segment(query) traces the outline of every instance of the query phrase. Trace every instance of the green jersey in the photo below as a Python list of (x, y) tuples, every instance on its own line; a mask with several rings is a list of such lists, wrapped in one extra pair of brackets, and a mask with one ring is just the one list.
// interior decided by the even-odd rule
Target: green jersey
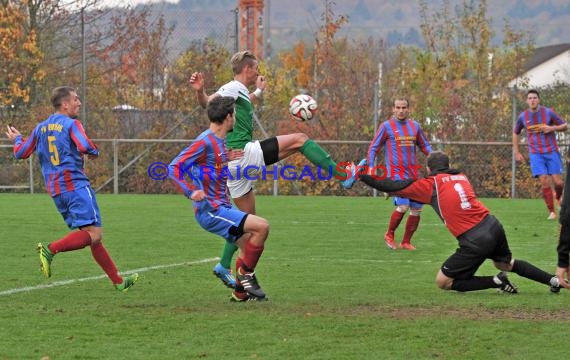
[(222, 96), (228, 96), (232, 97), (236, 100), (235, 107), (235, 122), (234, 129), (227, 133), (226, 144), (227, 149), (243, 149), (247, 143), (253, 141), (253, 105), (249, 97), (249, 92), (246, 86), (240, 82), (235, 80), (233, 80), (223, 86), (216, 92)]

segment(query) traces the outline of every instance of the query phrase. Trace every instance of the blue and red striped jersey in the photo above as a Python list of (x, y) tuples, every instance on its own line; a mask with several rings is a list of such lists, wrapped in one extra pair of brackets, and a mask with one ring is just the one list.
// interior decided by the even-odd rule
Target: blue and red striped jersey
[(547, 134), (542, 132), (542, 126), (547, 125), (552, 126), (565, 124), (565, 122), (556, 112), (549, 108), (540, 105), (535, 113), (528, 109), (522, 112), (518, 117), (513, 130), (515, 134), (520, 134), (522, 129), (526, 129), (527, 142), (528, 148), (530, 153), (536, 153), (540, 154), (558, 151), (558, 144), (557, 144), (555, 132), (551, 132)]
[(401, 121), (394, 117), (391, 118), (383, 122), (380, 126), (368, 149), (367, 158), (369, 166), (373, 165), (375, 159), (382, 147), (385, 147), (385, 165), (388, 172), (387, 176), (394, 180), (403, 180), (418, 177), (418, 171), (420, 167), (417, 162), (416, 149), (416, 145), (422, 152), (427, 155), (432, 151), (431, 147), (418, 122), (412, 119), (408, 119)]
[[(169, 165), (169, 176), (179, 187), (186, 196), (190, 197), (193, 191), (198, 190), (203, 190), (206, 196), (205, 200), (215, 209), (222, 205), (227, 205), (231, 206), (229, 195), (227, 188), (227, 181), (229, 173), (227, 166), (227, 156), (224, 139), (218, 137), (209, 129), (200, 134), (195, 141), (183, 150), (179, 154)], [(196, 211), (199, 205), (194, 202), (194, 207)]]
[(41, 167), (47, 192), (53, 197), (63, 193), (88, 186), (90, 182), (84, 172), (84, 154), (98, 156), (99, 152), (94, 143), (88, 138), (80, 121), (61, 114), (56, 113), (37, 125), (29, 137), (24, 140), (21, 135), (15, 139), (14, 148), (14, 154), (17, 159), (27, 158), (35, 151), (38, 157)]

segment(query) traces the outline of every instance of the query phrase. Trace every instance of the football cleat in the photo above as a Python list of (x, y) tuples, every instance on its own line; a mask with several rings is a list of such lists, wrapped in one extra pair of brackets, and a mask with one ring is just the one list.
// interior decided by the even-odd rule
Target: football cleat
[(240, 268), (237, 274), (237, 279), (239, 283), (247, 293), (251, 296), (258, 298), (265, 298), (266, 294), (263, 291), (259, 285), (256, 277), (255, 272), (245, 273), (241, 273), (244, 271)]
[[(550, 281), (550, 292), (555, 293), (560, 293), (560, 291), (562, 287), (558, 278), (557, 277), (553, 277)], [(568, 282), (568, 280), (564, 280), (566, 281), (567, 284)]]
[(385, 243), (388, 248), (392, 250), (396, 250), (397, 248), (397, 246), (394, 239), (394, 233), (386, 232), (384, 236)]
[(251, 295), (246, 292), (233, 291), (231, 296), (230, 298), (230, 302), (249, 302), (258, 301), (258, 302), (262, 301), (266, 301), (269, 299), (265, 296), (261, 298), (254, 296)]
[(233, 289), (236, 285), (236, 281), (230, 269), (225, 268), (222, 264), (218, 263), (214, 268), (213, 270), (213, 274), (221, 280), (224, 285), (228, 287)]
[(506, 272), (503, 271), (496, 275), (496, 276), (499, 280), (501, 283), (499, 289), (501, 291), (506, 293), (517, 294), (518, 292), (516, 285), (509, 280)]
[(123, 277), (123, 282), (120, 284), (116, 284), (115, 287), (118, 291), (125, 292), (126, 292), (138, 281), (139, 277), (140, 276), (136, 273), (132, 274), (133, 275)]
[(414, 246), (410, 243), (406, 242), (407, 243), (402, 242), (399, 246), (400, 249), (409, 250), (416, 250), (416, 247)]
[(52, 277), (51, 276), (51, 263), (53, 259), (54, 254), (49, 250), (48, 246), (41, 244), (43, 243), (38, 243), (37, 246), (37, 250), (39, 254), (40, 260), (40, 267), (41, 271), (46, 278)]
[(350, 176), (345, 180), (342, 183), (343, 188), (348, 190), (352, 188), (357, 179), (356, 173), (358, 168), (365, 166), (367, 162), (366, 159), (363, 159), (355, 166), (353, 162), (348, 168), (350, 171)]
[(548, 215), (547, 220), (554, 220), (558, 217), (557, 216), (555, 212), (550, 212), (549, 217)]

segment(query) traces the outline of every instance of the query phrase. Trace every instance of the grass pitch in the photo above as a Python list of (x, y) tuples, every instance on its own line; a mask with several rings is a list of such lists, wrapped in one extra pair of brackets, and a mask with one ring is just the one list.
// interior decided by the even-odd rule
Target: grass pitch
[[(433, 281), (442, 262), (456, 249), (456, 242), (429, 207), (424, 208), (421, 224), (413, 240), (418, 251), (389, 251), (381, 240), (394, 205), (380, 198), (322, 197), (258, 197), (257, 212), (269, 220), (272, 230), (256, 273), (271, 301), (264, 303), (229, 303), (229, 291), (210, 273), (222, 249), (222, 240), (202, 230), (195, 222), (190, 202), (180, 195), (99, 195), (106, 247), (122, 272), (138, 271), (142, 279), (127, 293), (116, 292), (86, 249), (57, 255), (52, 265), (53, 277), (46, 281), (40, 274), (35, 244), (40, 241), (50, 242), (68, 232), (48, 195), (0, 194), (1, 243), (0, 280), (0, 359), (404, 359), (544, 359), (565, 357), (567, 344), (564, 328), (570, 324), (569, 292), (551, 295), (547, 287), (511, 274), (511, 278), (519, 287), (520, 295), (500, 294), (493, 290), (461, 294), (438, 290)], [(546, 219), (547, 214), (542, 200), (483, 200), (505, 226), (513, 255), (553, 272), (556, 264), (557, 223)], [(478, 271), (479, 276), (498, 273), (488, 262)], [(404, 223), (396, 234), (401, 239)]]

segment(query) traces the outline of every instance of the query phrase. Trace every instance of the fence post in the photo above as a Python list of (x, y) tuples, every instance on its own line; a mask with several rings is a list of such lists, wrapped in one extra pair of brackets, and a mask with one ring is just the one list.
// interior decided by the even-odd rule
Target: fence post
[(34, 187), (33, 168), (33, 162), (32, 160), (33, 156), (32, 154), (29, 158), (29, 182), (30, 194), (33, 194), (34, 192)]
[(118, 139), (113, 139), (112, 143), (113, 145), (113, 193), (118, 195), (119, 191), (119, 185), (118, 181), (119, 173), (118, 162), (119, 150), (118, 152), (119, 146)]
[(278, 194), (278, 181), (279, 180), (275, 179), (273, 181), (273, 196), (277, 196)]

